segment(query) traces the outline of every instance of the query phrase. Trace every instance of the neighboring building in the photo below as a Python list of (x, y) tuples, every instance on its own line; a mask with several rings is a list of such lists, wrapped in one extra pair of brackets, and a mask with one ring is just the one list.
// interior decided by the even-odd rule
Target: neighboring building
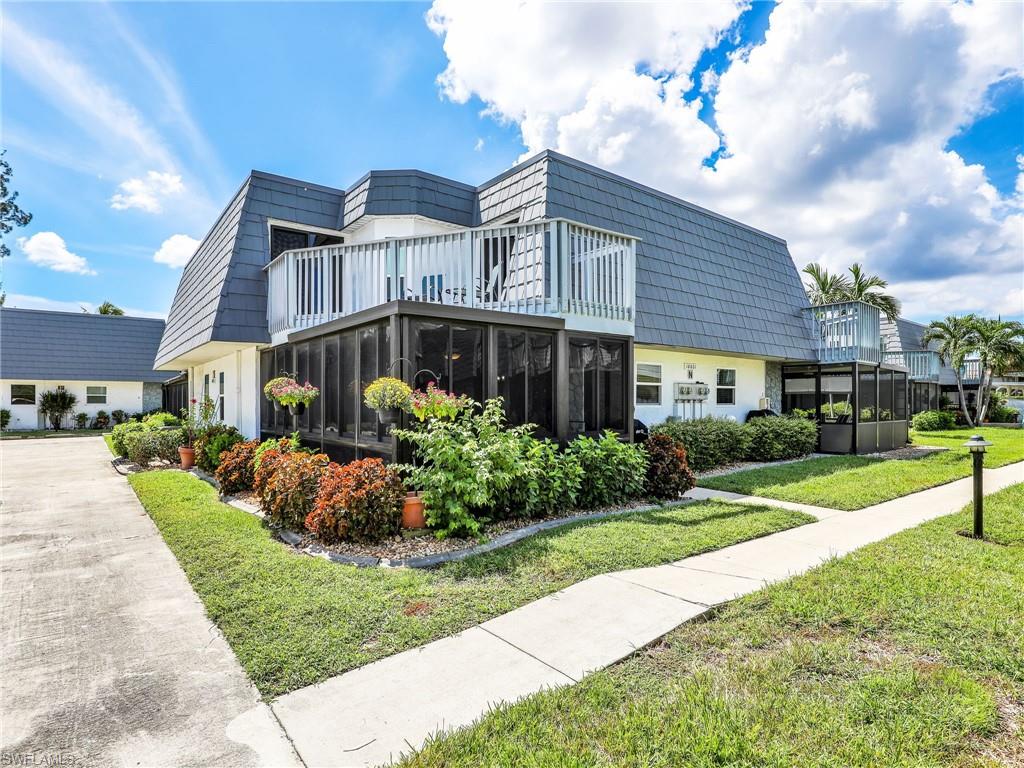
[(101, 410), (108, 414), (118, 409), (130, 414), (161, 408), (162, 402), (162, 382), (172, 377), (172, 373), (154, 370), (153, 364), (165, 323), (158, 319), (0, 307), (0, 406), (11, 410), (10, 430), (36, 429), (48, 426), (37, 407), (39, 395), (61, 386), (78, 397), (76, 408), (68, 418), (66, 426), (74, 425), (74, 414), (84, 412), (92, 419)]
[[(477, 187), (414, 170), (371, 171), (345, 191), (252, 171), (185, 267), (157, 356), (157, 368), (188, 370), (190, 395), (215, 397), (219, 413), (251, 437), (299, 430), (303, 438), (342, 460), (364, 455), (395, 456), (396, 444), (362, 401), (362, 390), (373, 378), (390, 373), (421, 387), (428, 379), (479, 400), (501, 395), (512, 423), (537, 423), (539, 432), (560, 439), (611, 429), (631, 439), (634, 417), (649, 423), (713, 414), (743, 420), (751, 410), (827, 405), (832, 422), (822, 428), (824, 449), (865, 452), (906, 440), (907, 367), (882, 361), (878, 316), (851, 304), (835, 309), (833, 318), (811, 309), (785, 241), (664, 193), (547, 150)], [(260, 395), (263, 382), (285, 372), (320, 386), (323, 396), (298, 419), (273, 409)], [(870, 369), (873, 397), (886, 397), (885, 424), (862, 428), (853, 407)], [(790, 382), (790, 404), (784, 398), (784, 381)]]

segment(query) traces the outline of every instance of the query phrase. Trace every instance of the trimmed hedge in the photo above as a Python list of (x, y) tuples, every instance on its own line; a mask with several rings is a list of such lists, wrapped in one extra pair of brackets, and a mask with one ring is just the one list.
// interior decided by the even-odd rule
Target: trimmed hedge
[(750, 439), (747, 455), (747, 459), (753, 461), (776, 461), (796, 458), (809, 454), (814, 450), (817, 440), (817, 427), (815, 423), (801, 417), (777, 416), (770, 416), (752, 419), (743, 426)]
[(954, 428), (956, 424), (956, 419), (953, 413), (947, 411), (933, 410), (929, 410), (913, 415), (911, 424), (913, 429), (917, 431), (942, 431)]
[(682, 444), (686, 451), (689, 467), (695, 472), (704, 472), (720, 466), (737, 463), (745, 459), (749, 450), (750, 437), (743, 424), (725, 418), (709, 416), (687, 421), (667, 422), (652, 428), (652, 434), (665, 434), (677, 442)]

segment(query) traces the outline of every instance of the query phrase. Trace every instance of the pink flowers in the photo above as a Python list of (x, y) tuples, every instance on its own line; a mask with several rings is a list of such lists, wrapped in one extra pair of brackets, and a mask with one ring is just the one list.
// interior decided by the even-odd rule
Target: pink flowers
[(302, 404), (308, 406), (320, 395), (320, 389), (307, 381), (303, 384), (299, 384), (294, 378), (281, 377), (271, 381), (265, 389), (265, 393), (270, 398), (276, 400), (281, 404), (287, 406)]
[(429, 382), (426, 391), (418, 390), (412, 393), (410, 400), (410, 407), (415, 416), (421, 421), (431, 418), (454, 418), (459, 412), (473, 404), (472, 399), (466, 395), (458, 395), (436, 388), (433, 382)]

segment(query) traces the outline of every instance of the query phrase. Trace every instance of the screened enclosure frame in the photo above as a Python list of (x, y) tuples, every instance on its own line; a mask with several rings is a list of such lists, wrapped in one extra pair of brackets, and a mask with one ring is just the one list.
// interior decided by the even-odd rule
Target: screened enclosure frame
[[(621, 439), (632, 440), (633, 410), (633, 337), (567, 330), (561, 318), (428, 304), (420, 302), (396, 301), (290, 335), (287, 343), (262, 350), (260, 367), (261, 431), (264, 437), (288, 435), (297, 429), (304, 444), (319, 448), (341, 462), (375, 455), (390, 460), (406, 460), (406, 451), (377, 420), (372, 430), (360, 396), (365, 384), (380, 374), (399, 377), (415, 388), (436, 380), (441, 388), (450, 389), (458, 366), (455, 391), (465, 391), (479, 401), (499, 396), (517, 400), (505, 404), (511, 423), (538, 423), (535, 435), (565, 442), (582, 433), (596, 435), (610, 422)], [(569, 414), (574, 402), (570, 387), (570, 345), (580, 341), (594, 344), (601, 355), (616, 358), (618, 390), (614, 371), (599, 370), (593, 398), (598, 409), (607, 404), (610, 413), (600, 411), (594, 429), (574, 430)], [(272, 375), (295, 374), (321, 388), (321, 397), (299, 417), (277, 409), (263, 398), (262, 386)], [(513, 337), (523, 337), (529, 352), (539, 350), (512, 382), (509, 369), (502, 370), (501, 343)], [(365, 352), (358, 339), (366, 328), (378, 328), (378, 340), (385, 334), (388, 343), (378, 345), (373, 378), (363, 372)], [(331, 431), (326, 408), (333, 397), (344, 397), (350, 410), (338, 407), (336, 430)], [(338, 338), (336, 385), (328, 382), (328, 347)], [(354, 338), (354, 355), (343, 365), (341, 338)], [(473, 370), (473, 387), (467, 387), (466, 370)], [(523, 405), (522, 411), (509, 413), (518, 402)], [(425, 330), (429, 333), (429, 347), (424, 349)], [(345, 386), (344, 396), (335, 392)]]

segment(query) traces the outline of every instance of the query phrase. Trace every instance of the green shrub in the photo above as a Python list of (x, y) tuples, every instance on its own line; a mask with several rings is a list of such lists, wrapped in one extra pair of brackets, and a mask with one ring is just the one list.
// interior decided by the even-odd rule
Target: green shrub
[(956, 420), (954, 415), (948, 411), (932, 410), (928, 410), (914, 415), (911, 422), (912, 428), (917, 431), (941, 431), (951, 429), (955, 427)]
[(413, 429), (394, 430), (393, 435), (412, 444), (420, 461), (417, 466), (406, 467), (411, 487), (423, 492), (426, 521), (439, 538), (449, 535), (478, 534), (481, 524), (508, 508), (506, 494), (522, 475), (533, 471), (523, 456), (522, 441), (529, 431), (530, 425), (507, 427), (501, 398), (487, 400), (481, 413), (474, 408), (463, 409), (452, 421), (437, 419), (417, 423)]
[(688, 466), (686, 452), (681, 443), (676, 442), (666, 434), (657, 433), (650, 436), (642, 446), (647, 456), (646, 495), (660, 499), (676, 499), (695, 486), (695, 479)]
[(306, 516), (305, 527), (321, 540), (327, 542), (351, 540), (361, 542), (378, 541), (397, 532), (400, 526), (405, 490), (397, 470), (384, 464), (378, 457), (351, 462), (343, 466), (333, 463), (328, 464), (321, 478), (314, 509)]
[(743, 425), (730, 419), (709, 416), (688, 421), (666, 422), (651, 429), (653, 434), (666, 434), (685, 448), (689, 466), (693, 471), (702, 472), (724, 465), (733, 464), (744, 460), (748, 452), (750, 438)]
[(123, 423), (127, 421), (128, 417), (125, 411), (121, 409), (112, 410), (111, 415), (115, 426)]
[(143, 423), (148, 427), (155, 428), (167, 426), (181, 426), (181, 419), (170, 413), (164, 412), (157, 412), (149, 415), (143, 419)]
[(42, 392), (39, 397), (38, 408), (39, 412), (47, 419), (54, 430), (59, 430), (62, 422), (67, 415), (73, 411), (77, 401), (77, 397), (62, 386), (58, 386), (55, 390)]
[(93, 428), (98, 429), (106, 429), (110, 424), (111, 419), (108, 413), (104, 410), (98, 410), (93, 420)]
[(775, 461), (795, 458), (809, 454), (814, 450), (817, 442), (817, 426), (812, 422), (804, 418), (785, 416), (770, 416), (751, 419), (743, 427), (749, 439), (746, 458), (752, 461)]
[(1011, 407), (1003, 405), (994, 405), (990, 406), (987, 418), (990, 423), (1012, 423), (1017, 421), (1020, 415), (1019, 411)]
[(75, 421), (77, 429), (84, 429), (88, 426), (89, 418), (88, 414), (84, 412), (80, 412), (75, 415)]
[(577, 504), (582, 508), (595, 508), (619, 504), (642, 497), (646, 483), (647, 456), (639, 446), (621, 442), (613, 432), (608, 431), (598, 440), (588, 437), (579, 437), (568, 446), (567, 453), (575, 457), (582, 469), (582, 481)]
[(10, 423), (11, 417), (11, 411), (8, 409), (0, 409), (0, 430), (6, 430)]
[(128, 435), (137, 432), (146, 430), (145, 426), (138, 422), (126, 422), (126, 423), (115, 426), (112, 431), (111, 441), (113, 450), (116, 455), (124, 458), (128, 458), (128, 451), (125, 439)]
[(178, 448), (183, 444), (184, 436), (180, 429), (155, 430), (143, 429), (131, 431), (123, 435), (122, 439), (127, 458), (134, 463), (144, 467), (154, 460), (161, 460), (169, 462), (175, 462), (179, 460)]
[[(296, 530), (302, 530), (307, 517), (313, 510), (319, 491), (319, 483), (329, 463), (329, 458), (323, 454), (311, 454), (299, 451), (279, 454), (275, 451), (268, 451), (256, 476), (263, 475), (260, 498), (263, 510), (272, 523)], [(270, 456), (274, 456), (273, 461), (268, 461)]]
[(216, 470), (221, 452), (244, 440), (244, 436), (234, 427), (221, 423), (216, 423), (208, 427), (195, 438), (193, 445), (195, 452), (195, 461), (198, 468), (203, 471), (211, 474)]
[(281, 453), (301, 450), (301, 444), (299, 438), (299, 434), (296, 430), (289, 438), (274, 438), (268, 439), (259, 444), (254, 453), (253, 458), (254, 472), (260, 468), (262, 458), (266, 451), (274, 449)]
[(559, 513), (575, 507), (583, 479), (583, 470), (576, 455), (560, 451), (557, 445), (549, 440), (538, 440), (529, 435), (524, 435), (520, 445), (525, 470), (516, 477), (505, 496), (507, 500), (505, 515), (510, 516), (538, 517)]

